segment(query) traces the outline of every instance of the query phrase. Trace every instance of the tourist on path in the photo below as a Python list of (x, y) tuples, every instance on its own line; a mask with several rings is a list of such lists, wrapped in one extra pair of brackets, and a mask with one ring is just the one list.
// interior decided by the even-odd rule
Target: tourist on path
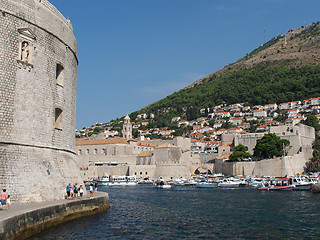
[(66, 188), (67, 195), (67, 199), (70, 199), (70, 190), (71, 184), (69, 183)]
[(93, 183), (91, 183), (90, 186), (89, 190), (90, 192), (90, 199), (93, 198), (93, 190), (94, 192), (93, 187)]
[(6, 205), (6, 198), (7, 200), (6, 193), (6, 189), (3, 189), (3, 192), (1, 192), (1, 209), (4, 210), (4, 205)]
[(96, 180), (95, 182), (95, 191), (97, 191), (98, 186), (98, 182)]
[(84, 191), (84, 190), (82, 185), (80, 185), (79, 191), (80, 195), (80, 199), (82, 199)]
[(7, 210), (10, 210), (11, 200), (11, 198), (9, 194), (6, 201), (7, 205)]
[(70, 186), (70, 199), (73, 199), (74, 197), (74, 190), (72, 186)]
[(74, 197), (78, 197), (78, 187), (76, 182), (73, 188), (74, 188)]

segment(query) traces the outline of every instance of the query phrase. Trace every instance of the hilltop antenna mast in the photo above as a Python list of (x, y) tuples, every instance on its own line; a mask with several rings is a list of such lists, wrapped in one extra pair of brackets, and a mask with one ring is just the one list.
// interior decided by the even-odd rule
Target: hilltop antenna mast
[(286, 37), (287, 33), (284, 34), (285, 41), (285, 45), (287, 45), (287, 35)]
[(264, 43), (266, 43), (266, 26), (264, 26)]

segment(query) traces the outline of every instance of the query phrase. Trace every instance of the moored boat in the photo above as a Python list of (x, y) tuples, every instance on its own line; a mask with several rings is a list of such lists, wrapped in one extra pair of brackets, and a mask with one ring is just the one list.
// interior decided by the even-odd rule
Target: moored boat
[(238, 179), (236, 179), (226, 178), (222, 180), (218, 183), (218, 187), (225, 188), (236, 188), (240, 186), (241, 183), (242, 185), (242, 181), (241, 181)]
[(212, 182), (208, 182), (207, 181), (203, 182), (200, 182), (195, 184), (196, 187), (199, 188), (215, 188), (216, 186), (216, 184)]
[(290, 191), (294, 190), (295, 186), (291, 184), (289, 184), (289, 178), (275, 178), (277, 179), (273, 179), (264, 181), (262, 186), (258, 188), (258, 190), (262, 190), (273, 191), (282, 190)]
[(138, 184), (137, 180), (135, 176), (111, 176), (107, 174), (100, 179), (96, 180), (99, 183), (97, 184), (108, 186), (135, 186)]
[(156, 188), (163, 189), (167, 189), (171, 188), (171, 185), (167, 183), (167, 182), (162, 179), (160, 179), (156, 181), (154, 185), (155, 185)]

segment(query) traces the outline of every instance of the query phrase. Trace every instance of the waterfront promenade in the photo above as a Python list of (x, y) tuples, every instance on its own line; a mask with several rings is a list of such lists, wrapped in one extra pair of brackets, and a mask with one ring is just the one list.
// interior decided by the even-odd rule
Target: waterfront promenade
[(77, 218), (90, 215), (107, 210), (110, 207), (108, 194), (104, 192), (94, 192), (94, 197), (90, 199), (89, 193), (81, 199), (77, 198), (69, 200), (66, 199), (53, 201), (25, 204), (21, 204), (13, 202), (9, 210), (0, 210), (0, 239), (23, 239), (30, 236), (57, 225), (71, 220)]

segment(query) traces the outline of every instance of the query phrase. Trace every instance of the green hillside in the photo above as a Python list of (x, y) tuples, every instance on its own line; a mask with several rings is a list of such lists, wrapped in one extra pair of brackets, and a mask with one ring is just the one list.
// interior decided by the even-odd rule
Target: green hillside
[(249, 105), (276, 103), (305, 99), (320, 96), (320, 22), (298, 29), (289, 31), (286, 35), (281, 35), (272, 39), (268, 42), (254, 50), (238, 61), (215, 72), (189, 86), (162, 99), (136, 112), (129, 115), (134, 119), (138, 113), (155, 113), (155, 121), (162, 119), (168, 119), (176, 115), (183, 116), (190, 119), (199, 113), (199, 109), (206, 107), (211, 107), (223, 103), (229, 104), (238, 103), (245, 103)]

